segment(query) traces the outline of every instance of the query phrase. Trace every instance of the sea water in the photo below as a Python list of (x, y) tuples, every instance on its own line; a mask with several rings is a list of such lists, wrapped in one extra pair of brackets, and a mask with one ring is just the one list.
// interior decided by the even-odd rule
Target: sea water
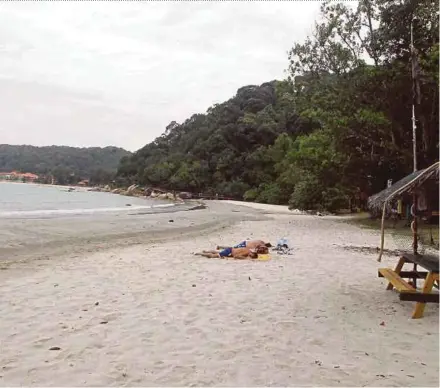
[(174, 206), (174, 204), (165, 201), (151, 200), (145, 198), (129, 197), (115, 194), (99, 192), (93, 192), (83, 188), (77, 188), (73, 191), (69, 191), (68, 187), (33, 184), (0, 182), (0, 218), (23, 218), (46, 217), (59, 217), (69, 215), (76, 215), (115, 212), (125, 212), (142, 209), (163, 208)]

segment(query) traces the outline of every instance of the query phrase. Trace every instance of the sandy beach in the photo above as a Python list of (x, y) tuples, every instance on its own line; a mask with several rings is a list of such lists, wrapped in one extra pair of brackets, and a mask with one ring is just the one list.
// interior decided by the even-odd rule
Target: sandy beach
[[(380, 234), (332, 218), (292, 214), (283, 207), (258, 206), (211, 201), (206, 210), (184, 211), (95, 220), (82, 217), (65, 220), (17, 220), (0, 223), (0, 229), (8, 229), (10, 244), (1, 251), (0, 274), (0, 386), (373, 386), (439, 386), (439, 310), (436, 304), (428, 304), (423, 319), (411, 320), (414, 302), (401, 302), (395, 292), (385, 291), (386, 281), (377, 277), (378, 266), (395, 266), (396, 258), (387, 255), (379, 265), (376, 255), (345, 247), (377, 247)], [(285, 236), (293, 247), (293, 255), (273, 255), (269, 262), (210, 259), (194, 256), (192, 252), (238, 242), (247, 238), (261, 238), (273, 242)]]

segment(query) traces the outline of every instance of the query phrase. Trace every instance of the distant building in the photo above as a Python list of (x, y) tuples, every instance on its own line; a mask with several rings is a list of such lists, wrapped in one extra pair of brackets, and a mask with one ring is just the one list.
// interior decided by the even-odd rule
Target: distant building
[(19, 181), (33, 182), (39, 178), (39, 176), (35, 174), (31, 173), (22, 173), (15, 171), (11, 171), (13, 172), (0, 172), (0, 180), (4, 180)]

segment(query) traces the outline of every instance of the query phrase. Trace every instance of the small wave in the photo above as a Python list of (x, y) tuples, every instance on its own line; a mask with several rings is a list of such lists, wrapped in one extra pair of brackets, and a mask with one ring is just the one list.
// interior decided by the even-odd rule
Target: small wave
[(40, 210), (18, 211), (0, 211), (0, 218), (9, 217), (47, 216), (54, 215), (52, 216), (61, 215), (73, 215), (90, 214), (112, 212), (133, 211), (131, 210), (149, 209), (171, 207), (176, 205), (174, 204), (159, 204), (157, 205), (143, 206), (137, 205), (118, 207), (97, 208), (85, 209), (62, 209)]

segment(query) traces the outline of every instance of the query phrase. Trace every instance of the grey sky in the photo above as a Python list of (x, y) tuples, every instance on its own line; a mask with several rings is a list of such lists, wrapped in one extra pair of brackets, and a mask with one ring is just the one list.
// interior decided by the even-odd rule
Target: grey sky
[(182, 122), (192, 114), (205, 112), (208, 107), (231, 97), (239, 87), (283, 78), (287, 63), (287, 51), (295, 41), (302, 41), (311, 31), (319, 9), (319, 1), (256, 2), (59, 2), (0, 2), (0, 143), (43, 145), (101, 146), (114, 145), (136, 150), (162, 133), (171, 120)]

